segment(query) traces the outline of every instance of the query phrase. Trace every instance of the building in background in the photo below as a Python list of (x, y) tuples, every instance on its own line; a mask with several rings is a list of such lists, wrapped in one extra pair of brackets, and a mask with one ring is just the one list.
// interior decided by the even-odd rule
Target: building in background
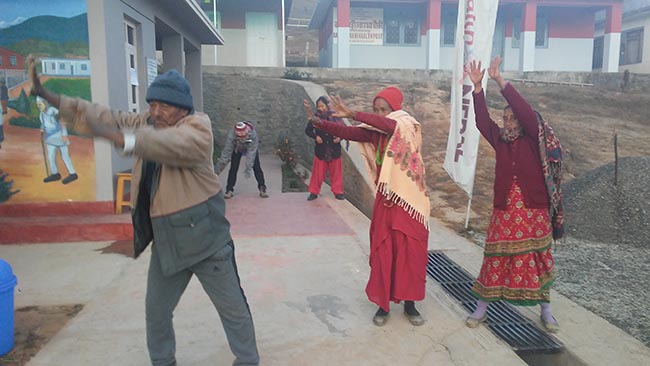
[[(619, 68), (621, 71), (626, 70), (636, 73), (650, 73), (650, 37), (644, 36), (645, 28), (650, 28), (650, 0), (625, 0), (622, 11), (622, 19), (620, 27), (620, 41)], [(596, 36), (594, 40), (593, 58), (593, 62), (592, 66), (594, 70), (601, 70), (604, 60), (604, 55), (606, 36), (606, 14), (598, 14), (596, 25)]]
[(91, 75), (90, 66), (90, 60), (86, 59), (73, 59), (51, 58), (41, 58), (41, 69), (43, 75), (54, 76), (85, 76), (87, 77)]
[(208, 46), (203, 47), (203, 65), (246, 66), (285, 67), (285, 20), (288, 16), (292, 0), (198, 0), (205, 13), (219, 31), (226, 44), (220, 47)]
[[(458, 1), (428, 0), (393, 0), (381, 1), (319, 0), (310, 22), (310, 28), (319, 30), (319, 64), (323, 67), (346, 68), (395, 68), (452, 70), (456, 35)], [(618, 72), (619, 44), (622, 0), (560, 0), (548, 1), (526, 0), (500, 0), (493, 45), (493, 55), (499, 55), (504, 59), (503, 66), (505, 71), (591, 71), (595, 20), (595, 14), (602, 10), (608, 15), (605, 23), (603, 72)]]

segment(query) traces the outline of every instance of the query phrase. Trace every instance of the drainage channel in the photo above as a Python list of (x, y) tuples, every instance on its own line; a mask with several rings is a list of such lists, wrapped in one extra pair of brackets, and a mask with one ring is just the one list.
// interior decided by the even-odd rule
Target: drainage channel
[[(582, 365), (583, 363), (571, 356), (565, 349), (564, 345), (558, 340), (539, 328), (533, 321), (523, 315), (511, 305), (503, 301), (499, 301), (490, 304), (488, 311), (488, 320), (484, 323), (493, 333), (505, 342), (525, 361), (530, 365), (538, 366), (551, 365)], [(472, 276), (443, 253), (439, 251), (429, 251), (427, 271), (429, 276), (438, 282), (443, 289), (459, 302), (470, 313), (474, 311), (476, 299), (471, 290), (474, 280)]]

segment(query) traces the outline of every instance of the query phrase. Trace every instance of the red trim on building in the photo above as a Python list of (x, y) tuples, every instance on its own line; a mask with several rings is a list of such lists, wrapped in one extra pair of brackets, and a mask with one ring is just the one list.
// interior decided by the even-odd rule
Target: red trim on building
[(536, 31), (536, 23), (537, 3), (526, 3), (523, 10), (522, 17), (522, 32), (532, 32)]
[(576, 8), (549, 8), (549, 38), (593, 38), (595, 31), (595, 13), (585, 12), (584, 9)]
[(609, 8), (607, 9), (606, 14), (605, 33), (620, 33), (622, 24), (622, 4), (614, 4)]
[(337, 0), (337, 15), (338, 27), (350, 27), (350, 0)]
[(429, 0), (428, 5), (427, 13), (428, 17), (427, 22), (427, 29), (441, 29), (441, 8), (442, 0)]

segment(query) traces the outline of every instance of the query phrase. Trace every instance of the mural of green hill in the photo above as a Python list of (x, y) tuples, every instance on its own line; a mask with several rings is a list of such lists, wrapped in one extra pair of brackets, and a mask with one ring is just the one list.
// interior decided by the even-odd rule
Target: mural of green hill
[(49, 57), (68, 57), (69, 55), (86, 56), (89, 54), (89, 46), (87, 42), (73, 41), (63, 43), (59, 43), (34, 39), (28, 39), (5, 47), (22, 55), (34, 54), (41, 55), (46, 55)]
[(28, 40), (44, 41), (56, 43), (61, 43), (76, 42), (88, 44), (88, 31), (87, 14), (84, 13), (74, 17), (68, 18), (53, 16), (39, 16), (33, 17), (17, 25), (0, 30), (0, 46), (10, 48), (9, 46)]

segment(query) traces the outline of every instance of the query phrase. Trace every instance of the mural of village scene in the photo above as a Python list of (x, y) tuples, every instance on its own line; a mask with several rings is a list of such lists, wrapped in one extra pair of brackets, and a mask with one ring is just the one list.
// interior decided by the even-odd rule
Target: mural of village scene
[(95, 199), (95, 170), (93, 140), (87, 136), (80, 135), (60, 120), (57, 109), (41, 99), (28, 95), (32, 84), (27, 80), (26, 59), (30, 53), (37, 58), (37, 69), (41, 77), (41, 81), (47, 88), (56, 92), (91, 100), (90, 85), (90, 67), (86, 0), (0, 0), (0, 66), (0, 99), (2, 103), (2, 123), (0, 135), (0, 203), (31, 203), (73, 201), (91, 201)]

